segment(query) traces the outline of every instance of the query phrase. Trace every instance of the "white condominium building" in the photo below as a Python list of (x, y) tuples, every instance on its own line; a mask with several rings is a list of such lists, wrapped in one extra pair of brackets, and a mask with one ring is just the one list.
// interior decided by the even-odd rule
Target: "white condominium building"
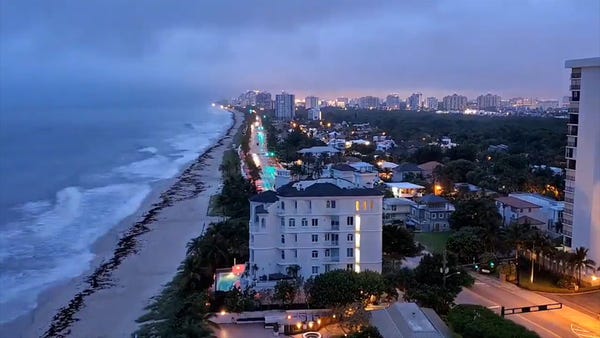
[(574, 247), (582, 246), (589, 249), (589, 258), (600, 262), (600, 120), (600, 57), (566, 61), (566, 67), (571, 69), (571, 95), (567, 134), (566, 161), (567, 161), (565, 191), (564, 228), (565, 244)]
[(296, 265), (301, 267), (299, 274), (306, 278), (336, 269), (347, 269), (359, 272), (367, 270), (381, 272), (382, 264), (382, 192), (372, 188), (357, 187), (354, 183), (338, 178), (326, 178), (317, 180), (292, 182), (282, 186), (275, 191), (266, 191), (251, 198), (250, 239), (250, 267), (251, 275), (255, 280), (263, 281), (286, 273), (289, 266)]

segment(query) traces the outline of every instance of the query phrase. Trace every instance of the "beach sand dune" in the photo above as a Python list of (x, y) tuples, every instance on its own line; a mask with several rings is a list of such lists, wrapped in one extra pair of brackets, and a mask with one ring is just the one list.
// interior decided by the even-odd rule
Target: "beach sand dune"
[(111, 233), (97, 243), (94, 249), (98, 257), (94, 270), (65, 284), (50, 290), (40, 297), (37, 309), (0, 329), (0, 337), (129, 337), (139, 327), (135, 320), (144, 314), (144, 309), (151, 301), (174, 276), (180, 263), (185, 258), (186, 244), (192, 238), (198, 236), (209, 223), (217, 220), (207, 215), (210, 196), (219, 193), (221, 182), (220, 166), (224, 151), (231, 148), (232, 138), (242, 123), (243, 115), (236, 113), (233, 125), (221, 139), (188, 167), (181, 175), (169, 182), (162, 193), (153, 195), (137, 214), (125, 220)]

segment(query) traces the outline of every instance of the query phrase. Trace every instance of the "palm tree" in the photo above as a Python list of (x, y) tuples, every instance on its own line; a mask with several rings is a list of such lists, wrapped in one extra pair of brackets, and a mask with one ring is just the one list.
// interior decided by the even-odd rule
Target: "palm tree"
[(578, 272), (578, 285), (581, 286), (581, 272), (582, 268), (594, 268), (597, 263), (592, 260), (587, 258), (587, 256), (589, 249), (582, 247), (578, 247), (571, 255), (571, 262), (573, 266)]
[(513, 223), (504, 231), (504, 235), (505, 239), (515, 250), (515, 262), (517, 266), (516, 271), (517, 285), (520, 283), (518, 261), (519, 259), (519, 254), (521, 250), (525, 247), (531, 235), (531, 228), (529, 224), (525, 223), (526, 224)]

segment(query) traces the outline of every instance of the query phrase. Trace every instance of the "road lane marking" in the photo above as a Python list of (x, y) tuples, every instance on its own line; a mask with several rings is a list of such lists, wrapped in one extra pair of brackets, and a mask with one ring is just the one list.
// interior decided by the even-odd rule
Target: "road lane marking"
[(556, 337), (561, 338), (565, 338), (561, 336), (556, 334), (548, 329), (526, 318), (521, 315), (515, 315), (515, 316), (520, 318), (543, 330), (547, 332), (553, 336)]
[(594, 333), (590, 331), (580, 327), (574, 324), (571, 324), (571, 331), (576, 335), (579, 337), (584, 338), (600, 338), (600, 336), (599, 336)]

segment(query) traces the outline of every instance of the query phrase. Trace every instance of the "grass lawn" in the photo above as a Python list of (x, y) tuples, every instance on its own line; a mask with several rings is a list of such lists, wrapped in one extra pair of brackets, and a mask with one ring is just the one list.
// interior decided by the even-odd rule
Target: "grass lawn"
[(451, 233), (452, 232), (421, 232), (419, 233), (415, 233), (415, 240), (424, 246), (425, 246), (428, 251), (435, 253), (442, 253), (445, 247), (446, 247), (446, 243)]
[[(559, 278), (544, 270), (538, 271), (537, 265), (534, 272), (534, 281), (532, 284), (530, 280), (531, 272), (531, 268), (523, 265), (520, 271), (520, 287), (533, 291), (556, 293), (575, 293), (575, 291), (559, 287), (555, 284), (558, 279)], [(593, 287), (580, 287), (578, 292), (582, 292), (596, 290), (600, 289), (597, 285)]]

